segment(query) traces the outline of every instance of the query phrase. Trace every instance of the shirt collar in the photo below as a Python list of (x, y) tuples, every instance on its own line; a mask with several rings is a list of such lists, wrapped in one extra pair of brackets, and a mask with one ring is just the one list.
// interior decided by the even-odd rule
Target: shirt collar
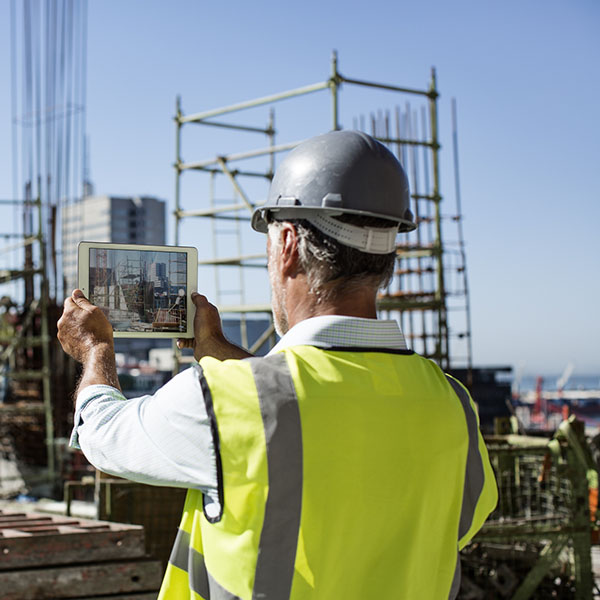
[(339, 347), (350, 347), (381, 348), (407, 350), (407, 344), (398, 324), (395, 320), (381, 320), (334, 315), (327, 315), (314, 317), (301, 321), (289, 330), (271, 350), (269, 354), (280, 351), (291, 346), (308, 345), (324, 348)]

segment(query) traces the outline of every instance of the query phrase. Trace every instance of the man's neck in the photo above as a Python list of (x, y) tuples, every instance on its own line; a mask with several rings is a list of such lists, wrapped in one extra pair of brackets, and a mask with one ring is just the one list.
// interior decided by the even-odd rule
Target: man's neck
[(320, 297), (311, 292), (304, 277), (300, 276), (289, 282), (286, 297), (286, 309), (289, 328), (306, 319), (318, 316), (335, 315), (377, 319), (376, 307), (376, 290), (365, 287), (358, 287), (350, 293), (333, 294), (326, 298)]

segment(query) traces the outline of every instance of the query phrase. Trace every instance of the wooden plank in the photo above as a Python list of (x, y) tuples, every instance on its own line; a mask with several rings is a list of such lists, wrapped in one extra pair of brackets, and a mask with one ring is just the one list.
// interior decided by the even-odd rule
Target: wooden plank
[(6, 519), (0, 522), (0, 529), (13, 528), (17, 528), (26, 526), (37, 525), (43, 526), (44, 525), (48, 525), (52, 523), (51, 519), (46, 519), (42, 518), (38, 519), (27, 519), (25, 516), (24, 518)]
[(60, 525), (72, 525), (80, 523), (77, 519), (57, 518), (51, 518), (37, 517), (33, 518), (19, 518), (11, 520), (6, 519), (0, 522), (0, 530), (9, 528), (14, 529), (20, 529), (26, 527), (54, 527)]
[(17, 523), (4, 527), (0, 532), (4, 533), (4, 532), (17, 530), (23, 532), (27, 532), (33, 535), (52, 533), (58, 533), (69, 532), (69, 530), (81, 532), (90, 531), (108, 531), (112, 528), (107, 524), (99, 524), (96, 526), (82, 526), (76, 521), (68, 524), (56, 524), (52, 523), (42, 524), (33, 524), (29, 523), (25, 524), (21, 524)]
[(133, 527), (130, 525), (123, 525), (112, 523), (105, 521), (85, 520), (59, 515), (43, 515), (36, 513), (31, 513), (27, 514), (21, 513), (9, 513), (0, 511), (0, 535), (7, 530), (13, 530), (17, 529), (21, 531), (32, 530), (56, 529), (60, 531), (62, 527), (74, 527), (83, 531), (94, 530), (107, 530), (128, 529)]
[(73, 533), (59, 533), (46, 535), (5, 537), (0, 538), (0, 571), (24, 567), (45, 566), (135, 558), (145, 555), (144, 532), (140, 526), (118, 526), (113, 529), (96, 531), (92, 530), (84, 530)]
[(15, 518), (25, 518), (27, 517), (26, 513), (12, 512), (6, 512), (2, 510), (0, 510), (0, 523), (1, 523), (5, 520), (11, 520)]
[(161, 580), (161, 566), (158, 560), (145, 559), (140, 561), (131, 562), (109, 562), (100, 564), (50, 568), (30, 569), (0, 572), (0, 590), (2, 590), (2, 600), (39, 600), (85, 598), (91, 596), (118, 594), (125, 594), (129, 592), (147, 592), (158, 591)]

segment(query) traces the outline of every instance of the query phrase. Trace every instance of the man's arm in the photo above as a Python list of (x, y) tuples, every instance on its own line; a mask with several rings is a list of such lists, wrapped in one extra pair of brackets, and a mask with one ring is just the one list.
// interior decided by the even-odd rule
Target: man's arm
[(112, 327), (104, 314), (100, 309), (89, 302), (81, 290), (75, 289), (70, 298), (65, 299), (63, 314), (58, 322), (58, 338), (64, 350), (83, 365), (83, 373), (76, 392), (90, 385), (107, 385), (120, 390), (116, 368)]
[[(65, 351), (83, 364), (84, 371), (78, 386), (76, 411), (72, 442), (75, 447), (80, 447), (92, 464), (103, 471), (145, 483), (200, 489), (210, 497), (217, 498), (216, 460), (209, 420), (205, 409), (201, 387), (195, 370), (189, 369), (179, 374), (153, 395), (128, 400), (120, 393), (115, 363), (112, 327), (101, 310), (90, 303), (80, 290), (75, 290), (72, 296), (66, 300), (63, 315), (60, 320), (58, 337)], [(248, 357), (249, 353), (227, 341), (223, 335), (218, 310), (199, 294), (192, 294), (196, 308), (195, 327), (196, 339), (193, 345), (196, 359), (209, 355), (222, 359)]]
[[(102, 310), (90, 303), (81, 290), (76, 289), (65, 301), (63, 314), (58, 323), (58, 338), (64, 350), (83, 365), (83, 374), (76, 393), (88, 386), (97, 384), (108, 385), (120, 390), (114, 355), (113, 329)], [(245, 350), (227, 340), (223, 333), (219, 314), (217, 308), (208, 302), (205, 296), (193, 292), (192, 299), (196, 308), (194, 322), (194, 339), (178, 339), (178, 348), (194, 348), (194, 356), (198, 361), (205, 356), (211, 356), (221, 360), (246, 358), (252, 355)]]
[(117, 389), (100, 385), (93, 385), (83, 388), (77, 398), (71, 445), (81, 449), (90, 463), (101, 471), (146, 484), (198, 489), (214, 498), (218, 498), (217, 488), (216, 452), (212, 442), (211, 423), (205, 407), (197, 365), (180, 373), (152, 395), (126, 399)]

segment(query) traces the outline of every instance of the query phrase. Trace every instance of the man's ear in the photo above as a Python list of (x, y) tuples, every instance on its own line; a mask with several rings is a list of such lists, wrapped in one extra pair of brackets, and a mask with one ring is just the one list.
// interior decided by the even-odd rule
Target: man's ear
[(295, 277), (299, 271), (298, 240), (298, 235), (294, 226), (290, 223), (285, 222), (280, 230), (281, 240), (280, 255), (282, 274), (288, 277)]

